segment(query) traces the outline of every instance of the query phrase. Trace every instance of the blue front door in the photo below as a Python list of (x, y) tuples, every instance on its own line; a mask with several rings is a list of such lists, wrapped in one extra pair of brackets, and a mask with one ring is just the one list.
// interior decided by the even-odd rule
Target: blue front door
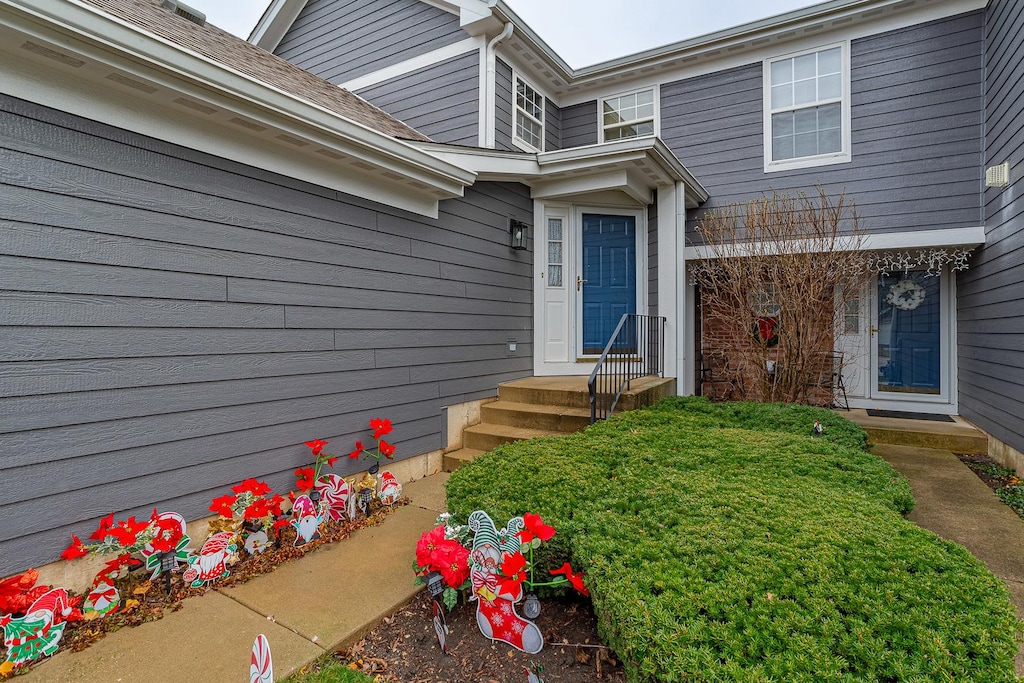
[(636, 313), (636, 221), (635, 216), (583, 214), (582, 261), (582, 306), (583, 355), (601, 354), (623, 314)]

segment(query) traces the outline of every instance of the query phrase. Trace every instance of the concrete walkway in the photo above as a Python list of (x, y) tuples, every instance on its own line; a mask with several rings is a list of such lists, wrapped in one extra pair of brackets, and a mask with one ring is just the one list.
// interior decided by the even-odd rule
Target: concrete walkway
[[(1024, 522), (1008, 507), (999, 501), (988, 486), (983, 482), (949, 450), (884, 444), (876, 444), (872, 451), (883, 458), (908, 479), (916, 502), (915, 507), (908, 517), (920, 526), (964, 546), (1007, 585), (1019, 619), (1024, 619)], [(1017, 676), (1024, 675), (1024, 645), (1016, 658)]]
[(155, 622), (114, 632), (80, 653), (61, 652), (27, 673), (26, 683), (85, 681), (92, 683), (143, 681), (150, 683), (214, 683), (248, 680), (250, 653), (255, 636), (263, 632), (270, 642), (276, 679), (284, 678), (324, 654), (350, 645), (422, 589), (414, 585), (411, 564), (419, 536), (433, 527), (437, 514), (445, 509), (444, 483), (449, 475), (437, 474), (404, 486), (412, 504), (398, 509), (378, 526), (355, 531), (349, 539), (327, 546), (239, 586), (211, 591), (201, 597), (184, 600), (182, 609)]

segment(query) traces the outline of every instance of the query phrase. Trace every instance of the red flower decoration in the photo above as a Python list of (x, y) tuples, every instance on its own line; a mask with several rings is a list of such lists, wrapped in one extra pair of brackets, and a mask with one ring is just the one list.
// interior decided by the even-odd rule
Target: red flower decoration
[(328, 466), (329, 467), (333, 467), (334, 463), (340, 458), (336, 457), (329, 457), (326, 462)]
[(25, 614), (34, 601), (51, 589), (47, 585), (34, 586), (39, 576), (37, 571), (32, 568), (23, 573), (0, 581), (0, 615), (9, 614), (16, 616)]
[(438, 569), (433, 566), (434, 562), (434, 555), (438, 547), (445, 540), (445, 530), (444, 526), (438, 526), (432, 530), (421, 535), (416, 547), (416, 562), (419, 567)]
[(305, 442), (305, 445), (310, 448), (314, 456), (319, 456), (324, 446), (328, 444), (329, 442), (325, 440), (315, 439), (309, 442)]
[(295, 474), (297, 478), (296, 487), (304, 492), (312, 489), (314, 485), (314, 477), (315, 473), (313, 468), (300, 468), (295, 470)]
[(469, 552), (463, 545), (453, 540), (446, 540), (438, 549), (436, 554), (438, 563), (436, 569), (441, 573), (444, 580), (451, 588), (458, 588), (468, 579), (470, 572), (468, 564)]
[(138, 534), (145, 530), (149, 527), (149, 521), (136, 521), (134, 516), (132, 516), (115, 526), (108, 529), (107, 535), (113, 537), (118, 544), (126, 548), (134, 544), (137, 540)]
[(554, 527), (543, 523), (541, 516), (533, 513), (526, 513), (523, 517), (525, 528), (519, 532), (520, 539), (524, 543), (529, 543), (535, 538), (539, 538), (542, 542), (546, 542), (552, 538), (555, 533)]
[(500, 566), (500, 569), (503, 576), (498, 580), (499, 588), (499, 594), (505, 594), (518, 595), (521, 589), (521, 585), (526, 579), (525, 569), (527, 564), (526, 559), (521, 553), (517, 552), (506, 557)]
[(254, 478), (249, 478), (232, 488), (232, 491), (237, 494), (240, 494), (248, 492), (254, 496), (260, 496), (270, 492), (270, 487), (264, 482), (258, 481)]
[(229, 519), (233, 517), (233, 512), (232, 508), (236, 500), (236, 496), (227, 494), (213, 499), (209, 510), (221, 516)]
[(277, 530), (290, 526), (290, 521), (286, 518), (282, 518), (274, 520), (273, 528)]
[(62, 552), (61, 557), (66, 560), (72, 560), (87, 555), (88, 553), (81, 540), (76, 535), (72, 534), (72, 544)]
[(347, 456), (351, 459), (358, 459), (361, 455), (364, 449), (363, 445), (361, 441), (357, 441), (355, 445), (355, 449)]
[(114, 519), (114, 513), (112, 512), (107, 517), (101, 518), (99, 526), (90, 536), (89, 539), (103, 541), (107, 535), (109, 528), (113, 525)]
[(372, 435), (374, 439), (379, 439), (382, 437), (392, 432), (392, 422), (387, 419), (375, 418), (370, 420), (370, 426), (373, 431)]
[(380, 453), (389, 459), (391, 459), (396, 449), (395, 445), (389, 443), (383, 440), (379, 440), (379, 449)]
[(574, 574), (570, 565), (567, 561), (559, 569), (549, 572), (553, 575), (564, 575), (569, 581), (573, 588), (583, 595), (588, 597), (589, 593), (583, 582), (583, 574)]

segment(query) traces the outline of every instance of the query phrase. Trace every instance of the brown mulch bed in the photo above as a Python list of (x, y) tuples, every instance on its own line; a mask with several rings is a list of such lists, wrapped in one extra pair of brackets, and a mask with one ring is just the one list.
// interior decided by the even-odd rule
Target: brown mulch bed
[[(117, 587), (122, 598), (122, 606), (118, 611), (91, 621), (68, 622), (61, 644), (61, 650), (82, 651), (111, 632), (161, 619), (165, 613), (181, 610), (183, 600), (215, 589), (229, 587), (245, 583), (260, 575), (273, 571), (279, 565), (296, 560), (324, 545), (347, 539), (355, 530), (380, 524), (395, 508), (408, 504), (408, 499), (403, 498), (391, 508), (374, 502), (369, 518), (358, 516), (353, 520), (330, 521), (321, 526), (321, 538), (299, 547), (294, 547), (295, 531), (289, 526), (280, 531), (280, 542), (253, 557), (243, 550), (238, 551), (239, 561), (228, 566), (231, 575), (200, 588), (193, 588), (181, 580), (181, 570), (172, 575), (170, 596), (166, 593), (163, 576), (150, 582), (149, 573), (144, 567), (117, 581)], [(197, 552), (205, 539), (193, 539), (191, 545)]]
[(493, 642), (483, 636), (476, 623), (475, 604), (459, 604), (446, 616), (449, 632), (447, 639), (449, 654), (441, 653), (432, 623), (433, 610), (430, 596), (424, 590), (406, 607), (382, 622), (362, 640), (346, 651), (335, 653), (337, 659), (390, 683), (521, 683), (527, 680), (527, 669), (538, 665), (543, 683), (586, 683), (601, 682), (624, 683), (626, 674), (614, 653), (600, 643), (590, 601), (574, 596), (542, 599), (542, 612), (534, 622), (540, 627), (546, 644), (539, 654), (525, 654), (501, 642)]
[(975, 473), (995, 494), (998, 498), (1024, 520), (1024, 481), (1018, 478), (1017, 473), (1012, 469), (1004, 467), (994, 460), (985, 455), (963, 454), (957, 453), (956, 457)]

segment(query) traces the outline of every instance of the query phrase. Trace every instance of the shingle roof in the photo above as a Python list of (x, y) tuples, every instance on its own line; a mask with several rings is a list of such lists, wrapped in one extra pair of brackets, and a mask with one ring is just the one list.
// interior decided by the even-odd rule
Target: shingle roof
[(158, 0), (82, 0), (87, 4), (230, 68), (243, 73), (259, 81), (320, 106), (389, 136), (408, 140), (431, 141), (427, 137), (352, 93), (304, 70), (211, 24), (200, 26), (161, 7)]

